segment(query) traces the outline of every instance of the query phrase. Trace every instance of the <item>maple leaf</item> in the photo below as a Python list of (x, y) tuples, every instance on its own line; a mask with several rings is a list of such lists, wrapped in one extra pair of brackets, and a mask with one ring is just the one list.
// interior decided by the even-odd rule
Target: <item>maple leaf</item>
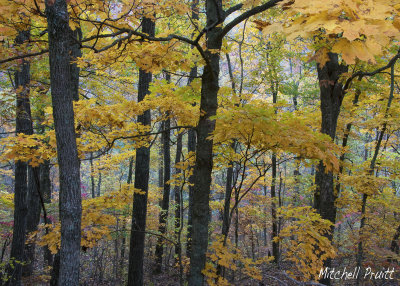
[(318, 63), (320, 68), (324, 67), (325, 65), (329, 60), (329, 54), (328, 56), (329, 51), (328, 49), (324, 47), (317, 50), (314, 55), (310, 58), (308, 62), (310, 62), (314, 60)]

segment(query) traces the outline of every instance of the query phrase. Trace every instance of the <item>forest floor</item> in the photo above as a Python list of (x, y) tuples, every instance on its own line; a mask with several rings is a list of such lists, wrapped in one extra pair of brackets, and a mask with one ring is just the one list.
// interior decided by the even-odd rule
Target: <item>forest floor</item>
[[(270, 264), (263, 269), (262, 277), (263, 275), (262, 281), (257, 281), (249, 278), (242, 273), (236, 273), (234, 280), (232, 274), (233, 273), (228, 273), (227, 278), (231, 286), (302, 286), (323, 285), (317, 283), (307, 282), (303, 283), (295, 280), (288, 275), (287, 271), (294, 269), (288, 264), (282, 264), (278, 267)], [(175, 273), (171, 273), (168, 275), (164, 274), (148, 277), (147, 276), (148, 286), (179, 286), (179, 276)], [(396, 276), (394, 280), (367, 280), (361, 282), (360, 286), (399, 286), (400, 277)], [(337, 281), (332, 281), (334, 286), (351, 286), (356, 285), (355, 280), (335, 280)], [(299, 275), (296, 279), (302, 279)]]

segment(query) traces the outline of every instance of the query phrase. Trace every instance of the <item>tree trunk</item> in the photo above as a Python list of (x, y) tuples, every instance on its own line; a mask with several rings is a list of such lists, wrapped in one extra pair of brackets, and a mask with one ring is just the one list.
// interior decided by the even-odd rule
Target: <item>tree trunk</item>
[(50, 72), (53, 113), (57, 145), (57, 153), (59, 168), (60, 194), (60, 201), (59, 205), (60, 211), (61, 235), (59, 285), (68, 285), (70, 286), (79, 285), (80, 250), (81, 230), (81, 201), (80, 178), (80, 164), (78, 156), (76, 141), (76, 135), (74, 126), (73, 93), (71, 86), (70, 48), (71, 38), (71, 31), (69, 27), (69, 18), (67, 4), (65, 0), (55, 0), (55, 2), (46, 1), (46, 12), (48, 24)]
[[(11, 259), (10, 263), (14, 267), (8, 267), (8, 271), (9, 279), (6, 285), (21, 285), (22, 267), (21, 262), (24, 262), (24, 254), (26, 234), (26, 223), (28, 210), (27, 205), (27, 194), (28, 190), (27, 179), (27, 168), (28, 164), (26, 162), (16, 161), (15, 164), (15, 176), (14, 199), (14, 215), (13, 236), (10, 255)], [(16, 133), (32, 134), (32, 126), (30, 106), (29, 96), (30, 66), (28, 62), (24, 61), (17, 72), (15, 72), (15, 85), (16, 89), (21, 88), (23, 89), (17, 93), (16, 104)], [(21, 31), (16, 39), (16, 44), (21, 44), (29, 39), (30, 35), (30, 31)]]
[(101, 196), (101, 188), (102, 174), (103, 173), (99, 172), (99, 177), (97, 185), (97, 197)]
[[(146, 147), (141, 147), (136, 151), (135, 174), (135, 181), (134, 185), (135, 189), (140, 189), (144, 194), (134, 193), (130, 246), (128, 280), (128, 286), (139, 286), (143, 285), (143, 264), (145, 240), (146, 214), (147, 210), (148, 187), (149, 175), (150, 153), (150, 148)], [(138, 102), (143, 101), (145, 97), (149, 92), (149, 85), (152, 79), (152, 74), (140, 69), (139, 73), (138, 96)], [(142, 31), (152, 36), (155, 34), (155, 24), (150, 18), (144, 18), (142, 22)], [(145, 126), (151, 124), (151, 119), (150, 110), (146, 110), (143, 115), (139, 115), (137, 121)]]
[[(119, 269), (120, 267), (119, 273), (120, 271), (120, 277), (122, 277), (124, 272), (125, 259), (126, 239), (127, 235), (126, 230), (126, 220), (125, 218), (123, 222), (122, 231), (123, 235), (121, 245), (120, 262)], [(133, 169), (134, 157), (130, 158), (129, 165), (128, 173), (127, 184), (130, 185), (132, 181), (133, 173)], [(126, 214), (127, 213), (124, 213), (124, 217)]]
[[(277, 220), (276, 203), (276, 184), (277, 168), (276, 155), (277, 154), (273, 153), (272, 158), (272, 172), (271, 193), (271, 198), (272, 202), (271, 206), (272, 224), (272, 230), (271, 237), (272, 239), (277, 236), (278, 236), (278, 224)], [(272, 254), (274, 257), (274, 263), (278, 263), (279, 259), (279, 243), (272, 240)]]
[[(180, 240), (181, 230), (182, 218), (181, 214), (182, 214), (181, 204), (182, 186), (177, 184), (174, 186), (175, 208), (175, 231), (174, 231), (177, 243), (175, 248), (176, 262), (181, 262), (177, 260), (181, 257), (181, 249)], [(181, 160), (182, 152), (182, 133), (177, 134), (177, 143), (175, 161), (175, 165), (179, 164)], [(178, 175), (181, 173), (181, 169), (177, 168), (175, 168), (175, 174)]]
[[(343, 97), (343, 87), (339, 80), (340, 75), (347, 71), (347, 66), (340, 65), (338, 59), (338, 55), (336, 54), (329, 53), (329, 60), (324, 67), (317, 67), (320, 90), (320, 94), (322, 121), (321, 132), (330, 136), (334, 140), (336, 133), (337, 122)], [(322, 161), (320, 161), (316, 171), (315, 178), (316, 188), (314, 195), (314, 207), (318, 212), (322, 218), (331, 221), (334, 225), (336, 217), (336, 211), (335, 202), (337, 195), (334, 191), (333, 172), (326, 172), (326, 171)], [(327, 236), (331, 242), (333, 238), (334, 227), (332, 227), (330, 232)], [(331, 267), (331, 261), (329, 259), (324, 262), (324, 267)], [(324, 284), (330, 285), (330, 279), (323, 279), (319, 281)]]
[[(188, 223), (187, 229), (188, 233), (187, 234), (187, 239), (186, 254), (189, 258), (191, 253), (192, 237), (192, 226), (193, 208), (193, 204), (194, 182), (194, 175), (190, 175), (188, 179), (189, 186), (188, 189), (189, 193), (188, 204), (188, 220), (187, 225)], [(188, 142), (187, 144), (188, 152), (196, 152), (196, 131), (193, 129), (189, 129), (188, 132)], [(191, 75), (197, 75), (197, 68), (193, 68), (195, 69), (192, 69)]]
[(50, 170), (50, 162), (48, 161), (44, 161), (40, 166), (40, 171), (39, 169), (40, 175), (39, 174), (40, 180), (40, 191), (43, 197), (44, 201), (44, 203), (50, 203), (51, 201), (51, 189)]
[[(221, 232), (224, 237), (224, 243), (229, 233), (229, 229), (231, 221), (231, 216), (230, 218), (231, 210), (230, 203), (232, 195), (233, 185), (232, 187), (233, 181), (233, 162), (230, 162), (231, 165), (227, 168), (226, 184), (225, 189), (224, 208), (223, 215), (222, 230)], [(232, 147), (235, 148), (234, 145), (236, 144), (232, 144)]]
[[(279, 259), (279, 242), (274, 241), (273, 238), (277, 236), (278, 236), (278, 223), (277, 218), (276, 195), (276, 189), (277, 167), (277, 157), (275, 151), (272, 155), (272, 170), (271, 193), (271, 202), (272, 200), (271, 206), (272, 228), (271, 238), (272, 240), (272, 254), (274, 258), (274, 263), (278, 263)], [(272, 85), (273, 95), (273, 103), (275, 104), (277, 103), (278, 85), (277, 83)], [(277, 110), (275, 107), (275, 114), (277, 114)]]
[(58, 283), (59, 279), (60, 265), (60, 252), (58, 252), (58, 253), (54, 255), (53, 268), (52, 266), (51, 275), (50, 285), (52, 286), (56, 286), (61, 285), (59, 286), (63, 285)]
[[(189, 186), (188, 213), (187, 239), (186, 254), (189, 258), (191, 256), (192, 234), (192, 227), (193, 207), (193, 203), (194, 181), (194, 177), (193, 175), (188, 178)], [(194, 129), (189, 129), (188, 134), (188, 152), (196, 152), (196, 133)], [(193, 0), (192, 5), (192, 19), (195, 21), (199, 19), (199, 11), (198, 13), (199, 0)], [(191, 83), (197, 75), (197, 66), (194, 66), (190, 72), (190, 76), (188, 81), (188, 85), (192, 84)]]
[[(49, 161), (44, 161), (40, 166), (40, 184), (39, 182), (40, 190), (41, 195), (42, 194), (44, 203), (50, 203), (51, 201), (51, 191), (50, 170), (50, 165)], [(44, 255), (44, 259), (46, 262), (48, 267), (53, 265), (53, 256), (47, 246), (43, 246)]]
[(94, 172), (93, 159), (93, 154), (91, 151), (90, 156), (90, 172), (91, 186), (91, 190), (92, 198), (94, 198), (96, 197), (95, 192), (96, 191), (95, 188)]
[(71, 86), (72, 96), (74, 101), (78, 101), (79, 99), (79, 79), (80, 69), (75, 62), (74, 62), (77, 58), (82, 56), (82, 53), (80, 49), (80, 42), (82, 39), (82, 33), (80, 28), (76, 28), (78, 29), (73, 30), (70, 31), (71, 35), (70, 42), (70, 72)]
[[(159, 218), (159, 231), (163, 236), (166, 232), (167, 223), (169, 208), (170, 186), (169, 181), (171, 178), (171, 170), (170, 147), (170, 119), (168, 119), (163, 122), (163, 126), (164, 132), (162, 133), (163, 149), (164, 164), (163, 179), (164, 179), (163, 186), (163, 197), (160, 206), (161, 206), (161, 210)], [(155, 273), (161, 273), (162, 268), (163, 248), (163, 244), (164, 242), (162, 237), (159, 237), (157, 243), (155, 253), (156, 258)]]
[[(225, 246), (227, 241), (228, 236), (231, 222), (231, 208), (230, 204), (232, 195), (233, 187), (233, 166), (234, 162), (230, 161), (230, 165), (227, 169), (226, 181), (225, 190), (224, 207), (222, 217), (222, 226), (221, 233), (224, 239), (223, 241), (223, 245)], [(222, 266), (218, 264), (217, 267), (217, 275), (220, 276), (222, 272), (223, 273), (225, 272)], [(235, 142), (231, 143), (231, 148), (235, 150)]]
[[(26, 225), (28, 235), (32, 232), (37, 230), (40, 219), (41, 208), (39, 192), (40, 190), (39, 182), (40, 184), (39, 171), (39, 167), (34, 167), (28, 166), (28, 196), (27, 200), (28, 204), (27, 227)], [(35, 254), (35, 242), (31, 242), (25, 245), (25, 260), (27, 264), (23, 266), (23, 276), (30, 276), (33, 274), (33, 270)]]
[[(219, 64), (220, 57), (219, 52), (222, 42), (219, 36), (220, 27), (215, 27), (207, 32), (207, 49), (205, 53), (209, 63), (204, 68), (202, 79), (201, 98), (200, 107), (201, 113), (197, 129), (196, 163), (194, 170), (193, 214), (192, 221), (192, 246), (190, 260), (190, 270), (189, 285), (194, 286), (201, 286), (203, 283), (203, 278), (202, 271), (205, 266), (208, 241), (208, 226), (210, 217), (209, 200), (211, 180), (211, 175), (213, 164), (213, 141), (209, 137), (215, 128), (215, 121), (209, 118), (216, 115), (217, 107), (217, 98), (219, 87), (218, 77), (220, 69)], [(220, 20), (220, 15), (222, 15), (222, 0), (206, 1), (207, 27)], [(213, 48), (213, 52), (209, 51)]]

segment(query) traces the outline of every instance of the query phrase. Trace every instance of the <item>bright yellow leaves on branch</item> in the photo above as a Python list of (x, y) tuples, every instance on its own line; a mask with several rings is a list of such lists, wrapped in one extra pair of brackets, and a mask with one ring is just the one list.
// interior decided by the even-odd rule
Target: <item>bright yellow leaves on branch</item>
[[(83, 200), (82, 203), (82, 220), (81, 224), (82, 234), (81, 245), (84, 247), (90, 248), (96, 245), (98, 241), (104, 238), (111, 239), (110, 233), (116, 224), (116, 219), (115, 212), (126, 210), (126, 207), (132, 204), (133, 194), (136, 190), (130, 185), (123, 185), (120, 191), (115, 191), (107, 193), (104, 195), (96, 198)], [(47, 245), (53, 254), (58, 251), (60, 244), (60, 224), (56, 223), (55, 225), (44, 225), (40, 228), (50, 228), (50, 231), (41, 238), (38, 243), (42, 246)], [(137, 192), (141, 193), (138, 189)]]
[(48, 160), (56, 156), (56, 149), (55, 136), (54, 131), (50, 131), (45, 135), (37, 134), (31, 135), (27, 135), (20, 133), (14, 137), (8, 137), (1, 140), (1, 143), (7, 147), (0, 157), (0, 162), (5, 162), (9, 160), (15, 160), (26, 161), (30, 162), (30, 166), (38, 166), (46, 160)]
[(329, 137), (313, 130), (292, 113), (286, 112), (280, 112), (276, 114), (273, 106), (265, 101), (259, 100), (253, 100), (252, 104), (248, 104), (243, 106), (234, 106), (227, 108), (220, 108), (216, 117), (217, 121), (216, 128), (213, 137), (215, 143), (226, 143), (230, 140), (235, 139), (258, 150), (270, 150), (291, 152), (305, 158), (322, 160), (326, 166), (328, 170), (338, 170), (338, 162), (337, 155), (340, 150), (338, 146), (331, 142)]
[(400, 40), (400, 22), (397, 15), (400, 8), (400, 1), (396, 0), (389, 1), (385, 0), (335, 0), (319, 1), (297, 0), (295, 1), (289, 0), (281, 3), (287, 15), (285, 22), (273, 23), (264, 23), (259, 25), (264, 33), (268, 33), (280, 31), (286, 34), (288, 40), (293, 40), (298, 37), (309, 39), (313, 39), (317, 53), (314, 58), (318, 62), (323, 66), (327, 60), (326, 53), (331, 52), (338, 53), (347, 64), (355, 64), (357, 59), (371, 63), (375, 63), (375, 56), (381, 55), (389, 44), (394, 39)]
[(294, 262), (298, 272), (302, 274), (303, 280), (307, 281), (311, 279), (317, 280), (319, 271), (323, 265), (323, 261), (328, 258), (332, 258), (336, 256), (334, 249), (326, 235), (331, 229), (332, 223), (327, 220), (322, 219), (315, 211), (312, 207), (307, 206), (303, 207), (294, 207), (291, 205), (278, 209), (278, 214), (286, 223), (278, 236), (273, 239), (277, 241), (282, 241), (283, 246), (286, 250), (286, 255), (288, 260)]
[(351, 175), (343, 175), (341, 178), (341, 182), (346, 186), (353, 188), (359, 192), (364, 194), (371, 195), (378, 194), (382, 190), (384, 186), (388, 185), (389, 181), (387, 178), (381, 177), (377, 177), (368, 173), (369, 172), (356, 172)]
[(217, 286), (226, 286), (231, 285), (226, 279), (222, 277), (217, 275), (217, 271), (216, 266), (219, 265), (227, 269), (234, 270), (234, 271), (238, 269), (237, 263), (242, 264), (244, 272), (247, 276), (253, 279), (258, 280), (262, 280), (262, 275), (259, 266), (260, 265), (267, 262), (271, 260), (270, 258), (261, 258), (255, 261), (249, 258), (245, 258), (245, 256), (240, 249), (235, 247), (230, 243), (229, 238), (224, 246), (223, 242), (224, 238), (220, 237), (215, 240), (209, 248), (208, 256), (210, 261), (206, 263), (206, 268), (201, 272), (206, 276), (208, 285)]
[[(129, 100), (121, 96), (114, 98), (115, 102), (110, 99), (108, 104), (99, 104), (96, 99), (82, 100), (74, 103), (78, 150), (80, 158), (84, 158), (86, 153), (107, 150), (118, 140), (132, 139), (131, 149), (147, 145), (153, 138), (150, 133), (156, 133), (155, 124), (167, 117), (176, 118), (178, 125), (191, 126), (196, 126), (200, 111), (194, 105), (198, 102), (199, 96), (197, 91), (199, 86), (196, 81), (191, 85), (181, 87), (165, 81), (157, 81), (151, 88), (152, 94), (147, 96), (145, 100), (139, 103), (134, 100)], [(19, 160), (28, 162), (33, 166), (37, 166), (45, 161), (56, 157), (56, 143), (54, 130), (49, 130), (42, 134), (26, 135), (21, 133), (14, 137), (8, 137), (0, 140), (0, 144), (5, 147), (5, 152), (0, 155), (0, 162), (6, 162), (10, 160)], [(161, 114), (153, 118), (154, 125), (150, 127), (137, 123), (135, 119), (147, 109), (159, 110)], [(48, 119), (43, 124), (47, 126), (53, 126), (52, 111), (50, 107), (46, 111)]]

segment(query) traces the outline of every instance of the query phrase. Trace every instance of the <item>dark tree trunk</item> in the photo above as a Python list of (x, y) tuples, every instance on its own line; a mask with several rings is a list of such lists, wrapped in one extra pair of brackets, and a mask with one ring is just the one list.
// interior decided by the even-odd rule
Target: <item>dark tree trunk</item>
[[(272, 231), (271, 235), (272, 241), (272, 254), (274, 258), (274, 263), (278, 263), (279, 259), (279, 242), (274, 241), (273, 238), (277, 236), (278, 236), (278, 222), (277, 218), (276, 195), (276, 189), (277, 167), (277, 157), (275, 151), (272, 155), (272, 170), (271, 193), (271, 198), (272, 202), (271, 206), (272, 226)], [(272, 85), (273, 95), (273, 103), (275, 104), (277, 103), (278, 85), (277, 83)], [(277, 114), (277, 110), (275, 107), (275, 114)]]
[(59, 201), (61, 229), (60, 266), (58, 284), (72, 286), (79, 285), (80, 250), (81, 230), (81, 201), (80, 178), (80, 164), (78, 156), (76, 141), (76, 135), (74, 125), (74, 117), (73, 102), (74, 89), (71, 85), (70, 45), (71, 41), (71, 34), (69, 26), (69, 18), (67, 4), (65, 0), (57, 0), (53, 3), (46, 0), (46, 10), (48, 25), (51, 90), (54, 122), (57, 144), (57, 154), (59, 167), (60, 185), (60, 197)]
[[(182, 189), (181, 185), (176, 185), (174, 186), (175, 208), (175, 231), (174, 231), (177, 243), (175, 248), (176, 262), (178, 262), (178, 260), (181, 256), (181, 249), (180, 238), (181, 232), (182, 216), (181, 201)], [(175, 165), (179, 164), (181, 160), (182, 152), (182, 133), (177, 134), (177, 143), (175, 161)], [(181, 173), (181, 169), (177, 168), (175, 168), (175, 174), (178, 175)]]
[[(271, 196), (272, 204), (271, 208), (272, 222), (272, 230), (271, 237), (272, 239), (278, 235), (278, 223), (277, 219), (276, 202), (276, 187), (277, 165), (277, 160), (276, 155), (277, 154), (273, 153), (272, 158), (272, 173), (271, 192)], [(272, 240), (272, 254), (274, 257), (274, 262), (278, 264), (279, 258), (279, 243)]]
[[(192, 174), (188, 179), (189, 186), (188, 189), (189, 193), (188, 206), (188, 212), (187, 241), (186, 254), (189, 258), (190, 257), (192, 241), (192, 227), (193, 207), (193, 203), (194, 181), (194, 177)], [(188, 142), (187, 144), (188, 152), (196, 152), (196, 131), (193, 129), (189, 129), (188, 134)], [(196, 76), (197, 74), (197, 68), (193, 68), (191, 71), (190, 75), (192, 76)]]
[[(51, 201), (51, 192), (50, 169), (50, 163), (47, 159), (46, 162), (45, 160), (39, 167), (39, 185), (40, 193), (42, 197), (43, 201), (43, 205), (45, 203), (50, 203)], [(53, 256), (51, 252), (48, 247), (49, 246), (45, 246), (41, 249), (43, 249), (43, 257), (46, 264), (46, 266), (52, 266), (53, 264)], [(43, 134), (45, 130), (45, 127), (42, 125), (41, 124), (40, 133)], [(44, 117), (44, 113), (41, 109), (41, 114), (43, 120)], [(39, 203), (41, 203), (40, 200)]]
[[(43, 202), (46, 203), (50, 203), (51, 201), (51, 191), (50, 170), (50, 165), (49, 161), (46, 161), (40, 165), (40, 191), (43, 197)], [(48, 267), (53, 265), (53, 256), (51, 252), (47, 246), (43, 246), (44, 255), (44, 259), (46, 262)]]
[[(222, 229), (222, 234), (224, 237), (224, 241), (226, 241), (226, 239), (229, 233), (229, 229), (231, 221), (231, 215), (230, 217), (231, 212), (230, 201), (231, 201), (233, 186), (232, 187), (233, 175), (233, 162), (230, 162), (231, 165), (227, 168), (226, 185), (225, 191), (224, 206), (223, 216)], [(234, 148), (234, 143), (232, 147)]]
[(95, 187), (94, 171), (93, 160), (93, 154), (91, 151), (90, 156), (90, 170), (91, 188), (92, 198), (94, 198), (96, 197), (95, 192), (96, 192)]
[(78, 28), (74, 30), (75, 31), (70, 30), (71, 35), (70, 42), (70, 70), (71, 86), (72, 96), (74, 101), (78, 101), (79, 99), (79, 79), (80, 69), (75, 62), (77, 58), (82, 56), (82, 53), (80, 49), (80, 42), (82, 38), (82, 33), (80, 28)]
[[(230, 165), (227, 169), (226, 181), (225, 192), (224, 203), (224, 207), (222, 217), (222, 226), (221, 233), (224, 239), (223, 241), (223, 245), (225, 246), (227, 241), (228, 236), (231, 222), (231, 200), (233, 188), (233, 163), (234, 162), (230, 161)], [(218, 264), (217, 267), (217, 275), (219, 276), (224, 273), (223, 269), (224, 270), (222, 266)], [(235, 149), (235, 143), (236, 142), (232, 143), (231, 148)]]
[[(122, 232), (123, 234), (121, 246), (120, 261), (120, 275), (122, 278), (122, 276), (124, 272), (125, 259), (126, 239), (127, 235), (126, 228), (126, 220), (124, 220), (122, 228)], [(128, 176), (127, 180), (127, 184), (130, 185), (132, 182), (133, 172), (133, 168), (134, 158), (132, 157), (129, 162)]]
[(48, 161), (44, 161), (40, 166), (40, 191), (43, 197), (44, 201), (44, 203), (50, 203), (51, 201), (51, 190), (50, 171), (50, 162)]
[(97, 197), (101, 196), (101, 187), (102, 175), (100, 171), (99, 173), (99, 177), (97, 185)]
[[(140, 189), (144, 194), (134, 193), (130, 246), (128, 279), (128, 286), (139, 286), (143, 285), (143, 266), (145, 239), (146, 216), (147, 208), (149, 174), (150, 154), (150, 148), (146, 147), (141, 147), (136, 151), (135, 174), (135, 181), (134, 185), (135, 189)], [(152, 79), (152, 74), (140, 69), (139, 74), (138, 97), (138, 102), (142, 101), (149, 92), (149, 85)], [(155, 34), (155, 24), (150, 18), (144, 18), (142, 22), (142, 31), (152, 36)], [(143, 115), (139, 115), (137, 121), (145, 126), (151, 124), (151, 119), (150, 110), (146, 110)]]
[[(122, 227), (122, 233), (123, 233), (121, 245), (121, 252), (119, 266), (120, 270), (119, 268), (120, 278), (124, 274), (125, 260), (126, 239), (127, 235), (126, 228), (126, 220), (124, 220)], [(132, 182), (133, 170), (133, 166), (134, 158), (132, 157), (129, 161), (128, 178), (126, 182), (129, 186)]]
[[(40, 184), (40, 174), (39, 167), (32, 167), (28, 166), (28, 204), (27, 227), (27, 234), (37, 230), (40, 219), (41, 208), (39, 192), (40, 190), (39, 182)], [(35, 244), (36, 243), (32, 242), (25, 245), (25, 260), (27, 264), (23, 266), (23, 276), (30, 276), (33, 274), (33, 270), (35, 254)]]
[[(171, 170), (170, 147), (170, 119), (168, 119), (163, 122), (163, 127), (164, 131), (162, 135), (164, 165), (163, 178), (164, 179), (163, 186), (163, 196), (162, 200), (160, 204), (161, 208), (159, 219), (159, 231), (163, 236), (166, 232), (166, 226), (168, 217), (169, 207), (170, 189), (170, 185), (168, 181), (171, 179)], [(156, 258), (155, 273), (160, 273), (162, 269), (163, 247), (164, 242), (162, 237), (159, 237), (157, 243), (155, 253)]]
[[(209, 63), (203, 68), (200, 109), (202, 111), (197, 128), (196, 162), (194, 170), (193, 214), (192, 219), (192, 246), (190, 260), (190, 270), (189, 285), (194, 286), (201, 286), (203, 283), (203, 278), (202, 271), (205, 266), (208, 241), (208, 228), (210, 216), (209, 201), (211, 179), (211, 175), (213, 164), (213, 142), (209, 137), (215, 128), (215, 120), (209, 119), (216, 114), (217, 108), (217, 98), (219, 87), (218, 77), (220, 69), (219, 64), (220, 57), (219, 53), (222, 43), (219, 33), (220, 27), (215, 27), (207, 32), (207, 49), (205, 53)], [(210, 26), (219, 21), (222, 14), (222, 0), (206, 1), (207, 26)], [(213, 53), (208, 49), (213, 49)]]
[[(323, 68), (317, 67), (320, 90), (320, 94), (322, 121), (321, 132), (330, 136), (334, 140), (336, 133), (337, 122), (344, 94), (342, 85), (339, 79), (340, 75), (347, 71), (347, 66), (339, 65), (338, 55), (336, 54), (329, 53), (330, 62), (329, 60)], [(336, 217), (336, 211), (335, 202), (337, 195), (334, 191), (333, 172), (326, 172), (326, 171), (322, 161), (320, 161), (316, 171), (315, 179), (316, 187), (314, 195), (314, 207), (318, 212), (322, 218), (331, 221), (334, 225)], [(334, 227), (332, 227), (331, 232), (326, 236), (332, 241), (333, 237)], [(331, 261), (329, 259), (324, 262), (324, 267), (331, 267)], [(330, 285), (330, 279), (323, 279), (319, 281), (324, 284)]]
[[(28, 166), (26, 162), (16, 161), (15, 166), (14, 207), (14, 214), (13, 237), (11, 245), (10, 257), (13, 260), (9, 262), (14, 266), (8, 268), (9, 281), (5, 285), (21, 285), (22, 267), (21, 262), (24, 262), (24, 254), (26, 235), (26, 223), (28, 210), (27, 205), (27, 195), (28, 191), (27, 178)], [(29, 96), (30, 66), (28, 62), (23, 61), (15, 75), (15, 88), (22, 88), (20, 92), (17, 93), (16, 106), (16, 133), (32, 134), (32, 126), (30, 106)], [(16, 44), (21, 44), (29, 39), (30, 35), (30, 31), (21, 31), (16, 39)]]
[[(187, 237), (186, 254), (189, 258), (191, 254), (192, 236), (192, 227), (193, 207), (193, 203), (194, 181), (194, 177), (193, 175), (188, 178), (189, 185), (188, 189), (189, 193), (188, 206), (188, 216)], [(189, 129), (188, 134), (188, 152), (196, 152), (196, 133), (194, 129)], [(199, 0), (192, 0), (192, 19), (196, 21), (199, 19), (199, 11), (198, 13)], [(188, 85), (192, 84), (191, 83), (197, 75), (197, 65), (190, 70), (190, 76), (188, 81)]]
[[(161, 136), (160, 143), (160, 147), (158, 152), (159, 156), (158, 165), (159, 169), (158, 170), (158, 186), (160, 189), (164, 187), (164, 180), (163, 171), (164, 167), (163, 158), (163, 136)], [(161, 129), (163, 129), (163, 121), (161, 124)], [(161, 201), (158, 203), (161, 204)]]
[(51, 275), (50, 285), (52, 286), (56, 286), (63, 285), (58, 283), (59, 279), (60, 265), (60, 252), (58, 252), (58, 253), (54, 255), (53, 268), (52, 266)]

